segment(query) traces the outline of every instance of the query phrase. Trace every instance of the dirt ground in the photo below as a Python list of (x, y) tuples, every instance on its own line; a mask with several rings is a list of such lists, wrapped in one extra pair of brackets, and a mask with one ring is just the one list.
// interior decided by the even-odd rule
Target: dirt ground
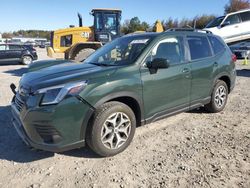
[[(11, 123), (10, 102), (13, 95), (9, 88), (10, 83), (18, 84), (20, 77), (26, 71), (26, 67), (15, 63), (0, 65), (0, 187), (68, 187), (165, 187), (241, 187), (250, 188), (250, 66), (241, 66), (239, 61), (237, 67), (237, 75), (238, 73), (236, 88), (230, 95), (227, 107), (223, 112), (216, 114), (209, 114), (201, 109), (177, 115), (137, 129), (133, 142), (126, 151), (114, 157), (106, 158), (100, 158), (87, 148), (79, 149), (63, 153), (57, 154), (29, 149), (20, 139)], [(46, 59), (45, 51), (39, 50), (40, 59)]]

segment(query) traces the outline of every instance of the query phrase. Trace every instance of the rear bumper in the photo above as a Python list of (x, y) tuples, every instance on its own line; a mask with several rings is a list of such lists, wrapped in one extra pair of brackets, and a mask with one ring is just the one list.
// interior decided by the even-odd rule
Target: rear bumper
[(12, 119), (12, 123), (16, 130), (18, 134), (25, 143), (27, 145), (34, 148), (52, 152), (60, 152), (67, 151), (72, 149), (84, 147), (85, 146), (85, 142), (84, 140), (66, 145), (61, 146), (63, 145), (44, 144), (46, 143), (40, 144), (36, 143), (30, 139), (26, 132), (24, 128), (24, 126), (20, 118), (19, 119), (19, 115), (18, 111), (13, 103), (12, 102), (11, 109), (13, 117)]

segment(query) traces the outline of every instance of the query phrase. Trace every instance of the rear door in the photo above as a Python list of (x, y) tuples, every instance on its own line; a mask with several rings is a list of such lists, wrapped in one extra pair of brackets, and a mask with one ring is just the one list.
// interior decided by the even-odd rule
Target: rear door
[(250, 11), (247, 11), (239, 14), (241, 18), (242, 22), (240, 26), (240, 29), (242, 33), (242, 39), (244, 39), (249, 38), (250, 34)]
[(187, 36), (187, 42), (189, 47), (190, 55), (190, 61), (192, 78), (191, 87), (191, 95), (190, 99), (191, 101), (191, 105), (193, 105), (199, 103), (203, 103), (203, 100), (207, 99), (210, 95), (211, 88), (213, 84), (213, 73), (216, 69), (218, 65), (218, 64), (213, 56), (212, 51), (210, 45), (206, 36)]
[(8, 57), (9, 59), (14, 61), (18, 61), (20, 60), (22, 56), (22, 51), (25, 49), (20, 45), (8, 45), (7, 48)]
[[(189, 98), (191, 83), (191, 79), (190, 64), (186, 61), (185, 57), (185, 53), (184, 40), (183, 36), (167, 36), (158, 42), (149, 54), (144, 63), (144, 66), (141, 67), (141, 76), (143, 87), (143, 93), (144, 107), (145, 117), (151, 121), (161, 117), (168, 113), (189, 107)], [(151, 61), (156, 58), (161, 58), (165, 59), (169, 61), (170, 67), (163, 69), (159, 69), (154, 73), (150, 73), (150, 70), (145, 65), (147, 61)]]

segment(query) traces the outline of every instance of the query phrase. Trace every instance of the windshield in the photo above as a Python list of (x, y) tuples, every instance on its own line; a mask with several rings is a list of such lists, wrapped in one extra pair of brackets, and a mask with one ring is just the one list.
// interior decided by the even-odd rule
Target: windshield
[(222, 22), (224, 20), (225, 16), (220, 17), (216, 18), (207, 24), (206, 28), (210, 28), (219, 26)]
[(151, 41), (153, 38), (153, 36), (144, 35), (146, 36), (131, 36), (123, 37), (116, 39), (110, 43), (107, 44), (103, 47), (97, 51), (85, 60), (86, 63), (90, 63), (93, 64), (110, 66), (119, 65), (124, 65), (133, 63), (145, 48)]

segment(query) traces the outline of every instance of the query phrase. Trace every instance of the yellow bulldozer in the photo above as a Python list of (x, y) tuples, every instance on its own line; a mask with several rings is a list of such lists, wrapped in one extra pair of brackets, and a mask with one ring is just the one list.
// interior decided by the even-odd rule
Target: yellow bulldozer
[[(116, 38), (121, 36), (121, 30), (120, 32), (121, 22), (121, 15), (122, 11), (118, 9), (93, 9), (91, 12), (94, 18), (94, 22), (93, 26), (89, 27), (83, 26), (82, 21), (82, 16), (78, 13), (79, 23), (79, 27), (70, 26), (69, 28), (57, 30), (51, 33), (51, 46), (47, 48), (47, 52), (48, 56), (53, 58), (60, 59), (70, 59), (78, 61), (83, 61), (91, 54), (96, 50), (108, 42)], [(156, 32), (162, 32), (163, 28), (160, 22), (158, 21), (155, 26), (156, 28)]]

